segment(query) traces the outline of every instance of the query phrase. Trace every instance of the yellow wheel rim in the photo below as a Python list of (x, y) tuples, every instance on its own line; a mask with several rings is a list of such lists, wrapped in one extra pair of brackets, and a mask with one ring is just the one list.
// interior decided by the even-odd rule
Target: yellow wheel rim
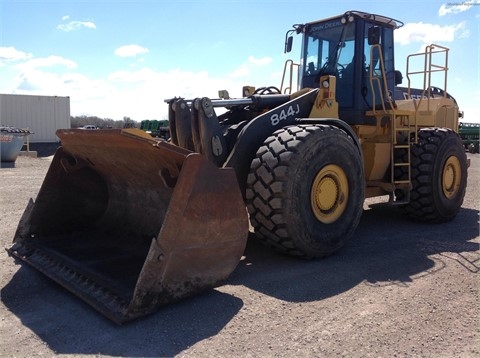
[(442, 189), (445, 196), (450, 199), (455, 196), (459, 189), (461, 180), (461, 167), (458, 158), (454, 156), (450, 156), (447, 160), (445, 164), (443, 169), (442, 182)]
[(332, 223), (341, 217), (347, 205), (349, 192), (348, 189), (348, 182), (347, 177), (343, 169), (336, 165), (327, 165), (318, 172), (313, 183), (311, 191), (311, 205), (313, 212), (317, 219), (323, 223), (328, 224)]

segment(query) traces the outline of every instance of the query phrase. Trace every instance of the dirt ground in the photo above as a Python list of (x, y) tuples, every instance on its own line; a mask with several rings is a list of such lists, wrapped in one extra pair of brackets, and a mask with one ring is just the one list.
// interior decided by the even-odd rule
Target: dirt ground
[[(249, 239), (244, 258), (225, 285), (201, 295), (166, 307), (152, 315), (123, 326), (113, 324), (81, 301), (32, 268), (16, 263), (5, 251), (1, 251), (0, 357), (104, 356), (154, 357), (411, 357), (480, 357), (479, 281), (480, 263), (478, 214), (480, 206), (480, 157), (471, 154), (467, 194), (463, 207), (454, 221), (439, 225), (423, 224), (407, 220), (393, 207), (365, 209), (354, 239), (339, 253), (326, 259), (307, 262), (280, 255)], [(35, 158), (19, 157), (14, 165), (0, 168), (0, 238), (2, 247), (9, 248), (18, 222), (30, 196), (35, 198), (52, 158)]]

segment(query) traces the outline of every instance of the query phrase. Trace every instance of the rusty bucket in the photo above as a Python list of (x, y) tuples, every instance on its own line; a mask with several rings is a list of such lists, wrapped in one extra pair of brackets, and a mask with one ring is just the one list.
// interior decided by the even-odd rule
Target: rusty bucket
[(11, 254), (34, 267), (69, 290), (115, 322), (120, 323), (151, 313), (161, 306), (224, 283), (239, 262), (244, 250), (248, 233), (248, 217), (233, 169), (218, 168), (201, 155), (181, 148), (164, 141), (158, 141), (137, 129), (85, 131), (74, 129), (57, 131), (62, 144), (56, 153), (35, 201), (30, 201), (19, 223), (12, 247), (8, 250)]

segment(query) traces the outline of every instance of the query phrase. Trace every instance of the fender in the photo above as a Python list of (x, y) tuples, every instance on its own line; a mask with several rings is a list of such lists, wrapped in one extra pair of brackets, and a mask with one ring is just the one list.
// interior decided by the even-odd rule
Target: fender
[(341, 129), (347, 133), (353, 140), (361, 156), (363, 162), (364, 158), (363, 157), (363, 153), (360, 142), (357, 136), (353, 130), (350, 125), (349, 125), (344, 121), (339, 119), (331, 118), (302, 118), (297, 120), (301, 124), (323, 124), (332, 125)]
[(236, 174), (241, 191), (244, 196), (246, 182), (251, 163), (255, 156), (258, 149), (269, 136), (277, 130), (292, 125), (298, 124), (298, 118), (303, 118), (308, 116), (310, 112), (318, 93), (319, 89), (312, 89), (312, 90), (256, 117), (245, 126), (241, 131), (234, 146), (223, 167), (232, 167)]

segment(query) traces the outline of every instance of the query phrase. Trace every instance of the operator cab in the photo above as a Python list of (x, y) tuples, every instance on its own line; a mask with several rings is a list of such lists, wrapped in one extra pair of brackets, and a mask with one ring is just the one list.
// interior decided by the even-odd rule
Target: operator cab
[[(351, 11), (340, 16), (317, 22), (308, 23), (303, 25), (294, 25), (294, 30), (287, 31), (287, 36), (285, 52), (290, 52), (292, 43), (291, 32), (303, 33), (302, 56), (300, 65), (299, 82), (300, 88), (318, 88), (320, 76), (331, 75), (337, 77), (336, 96), (339, 107), (339, 117), (350, 124), (366, 124), (368, 120), (365, 115), (366, 111), (382, 107), (382, 99), (388, 110), (390, 108), (384, 93), (388, 93), (393, 100), (395, 81), (393, 30), (404, 25), (400, 21), (377, 15), (356, 11)], [(370, 75), (379, 79), (372, 82)], [(384, 82), (389, 90), (385, 91)]]

